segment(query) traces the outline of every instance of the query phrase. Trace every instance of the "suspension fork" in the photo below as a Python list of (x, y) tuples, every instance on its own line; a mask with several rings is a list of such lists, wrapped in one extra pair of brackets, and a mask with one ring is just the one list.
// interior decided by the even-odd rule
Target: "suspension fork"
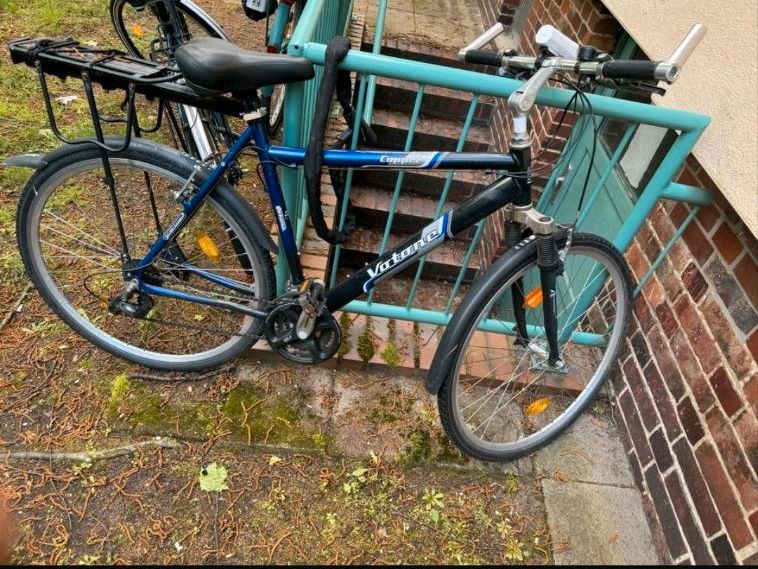
[[(526, 347), (529, 342), (529, 338), (526, 323), (524, 303), (524, 297), (523, 278), (519, 278), (511, 287), (511, 293), (516, 329), (516, 336), (515, 345)], [(528, 235), (528, 229), (525, 229), (522, 223), (511, 218), (505, 220), (505, 236), (506, 246), (509, 250), (514, 247)], [(529, 145), (521, 144), (516, 140), (511, 140), (511, 152), (516, 161), (515, 170), (525, 172), (529, 170), (531, 159)], [(518, 198), (513, 203), (518, 206), (524, 206), (531, 205), (531, 179), (529, 177), (516, 180), (521, 189)]]
[(545, 332), (549, 352), (547, 366), (554, 368), (562, 367), (558, 345), (557, 291), (557, 277), (562, 273), (563, 268), (553, 233), (537, 235), (537, 262), (540, 273), (540, 278), (543, 300), (543, 313)]
[[(511, 287), (512, 304), (516, 326), (516, 337), (515, 344), (524, 347), (528, 345), (529, 339), (526, 324), (524, 301), (523, 278), (519, 278)], [(525, 236), (525, 232), (521, 224), (512, 220), (505, 221), (505, 238), (507, 250), (517, 245)]]
[[(540, 273), (540, 283), (543, 300), (543, 322), (548, 348), (548, 366), (554, 368), (562, 367), (558, 343), (557, 295), (557, 277), (563, 272), (563, 264), (559, 254), (554, 235), (555, 227), (554, 221), (551, 217), (542, 215), (533, 208), (531, 197), (531, 176), (527, 173), (524, 178), (518, 180), (521, 190), (518, 199), (506, 207), (505, 237), (507, 245), (510, 249), (532, 233), (536, 234), (538, 265)], [(523, 278), (519, 278), (511, 287), (511, 295), (516, 326), (516, 345), (528, 347), (529, 341), (524, 302)], [(513, 138), (510, 151), (516, 159), (519, 171), (529, 172), (531, 160), (529, 141)]]

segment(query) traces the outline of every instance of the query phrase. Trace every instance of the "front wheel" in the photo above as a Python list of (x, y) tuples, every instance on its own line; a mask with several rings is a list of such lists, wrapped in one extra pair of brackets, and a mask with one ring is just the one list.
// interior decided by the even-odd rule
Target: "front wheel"
[[(196, 371), (215, 367), (244, 352), (259, 337), (262, 321), (224, 308), (188, 302), (182, 295), (192, 294), (263, 309), (276, 293), (272, 259), (256, 239), (257, 216), (233, 188), (222, 182), (207, 197), (198, 210), (146, 272), (145, 281), (173, 290), (176, 298), (133, 292), (129, 298), (135, 314), (113, 309), (126, 286), (124, 273), (131, 265), (125, 259), (124, 245), (132, 259), (139, 260), (183, 210), (177, 199), (197, 164), (167, 147), (135, 141), (125, 151), (109, 155), (121, 225), (120, 229), (111, 192), (106, 183), (99, 149), (89, 145), (71, 147), (35, 173), (24, 188), (17, 216), (17, 234), (20, 252), (29, 276), (45, 302), (76, 332), (104, 350), (135, 363), (159, 369)], [(240, 287), (236, 292), (218, 283), (232, 280)], [(203, 278), (198, 269), (212, 276)]]
[[(550, 442), (576, 420), (592, 401), (615, 364), (624, 340), (631, 309), (631, 277), (624, 258), (608, 241), (590, 234), (575, 234), (566, 256), (563, 271), (556, 286), (559, 350), (564, 366), (560, 368), (548, 364), (548, 348), (544, 333), (543, 306), (535, 239), (500, 258), (467, 295), (447, 329), (438, 349), (439, 354), (454, 354), (430, 372), (430, 382), (435, 383), (434, 373), (442, 376), (438, 399), (441, 421), (450, 438), (468, 455), (487, 461), (508, 461), (529, 454)], [(527, 341), (516, 338), (516, 319), (523, 321), (528, 334)], [(558, 240), (559, 249), (566, 246), (565, 236)]]

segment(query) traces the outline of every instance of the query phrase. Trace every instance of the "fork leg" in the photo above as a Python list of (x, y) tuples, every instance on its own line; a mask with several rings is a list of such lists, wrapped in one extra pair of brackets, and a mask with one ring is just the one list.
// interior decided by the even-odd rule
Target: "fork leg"
[[(516, 326), (516, 338), (514, 344), (525, 347), (529, 344), (529, 339), (526, 324), (524, 301), (523, 279), (519, 278), (511, 287), (511, 293), (514, 315)], [(507, 248), (510, 249), (521, 241), (525, 235), (522, 227), (520, 223), (513, 221), (506, 221), (505, 228), (505, 237)]]
[(549, 367), (562, 367), (558, 346), (557, 299), (556, 281), (558, 276), (562, 271), (561, 262), (559, 258), (557, 246), (552, 234), (537, 236), (538, 256), (538, 263), (543, 297), (544, 323), (545, 332), (549, 350), (548, 363)]

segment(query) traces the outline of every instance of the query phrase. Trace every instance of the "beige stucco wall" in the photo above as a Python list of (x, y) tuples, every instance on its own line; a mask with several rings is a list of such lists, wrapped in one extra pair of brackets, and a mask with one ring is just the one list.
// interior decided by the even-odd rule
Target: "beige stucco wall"
[(664, 97), (656, 97), (656, 104), (703, 113), (712, 116), (712, 121), (694, 150), (695, 156), (754, 234), (758, 236), (758, 0), (602, 0), (615, 17), (652, 60), (667, 57), (694, 23), (703, 22), (709, 28), (706, 36), (685, 66), (681, 76)]

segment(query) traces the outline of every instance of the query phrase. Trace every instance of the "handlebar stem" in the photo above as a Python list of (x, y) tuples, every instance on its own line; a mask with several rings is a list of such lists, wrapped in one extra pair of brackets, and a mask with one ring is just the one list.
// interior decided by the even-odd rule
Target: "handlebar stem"
[(559, 68), (560, 58), (548, 58), (542, 62), (542, 66), (518, 89), (511, 94), (508, 100), (508, 104), (513, 116), (513, 135), (511, 143), (511, 148), (522, 148), (530, 144), (527, 122), (528, 115), (535, 102), (538, 92), (550, 78)]

